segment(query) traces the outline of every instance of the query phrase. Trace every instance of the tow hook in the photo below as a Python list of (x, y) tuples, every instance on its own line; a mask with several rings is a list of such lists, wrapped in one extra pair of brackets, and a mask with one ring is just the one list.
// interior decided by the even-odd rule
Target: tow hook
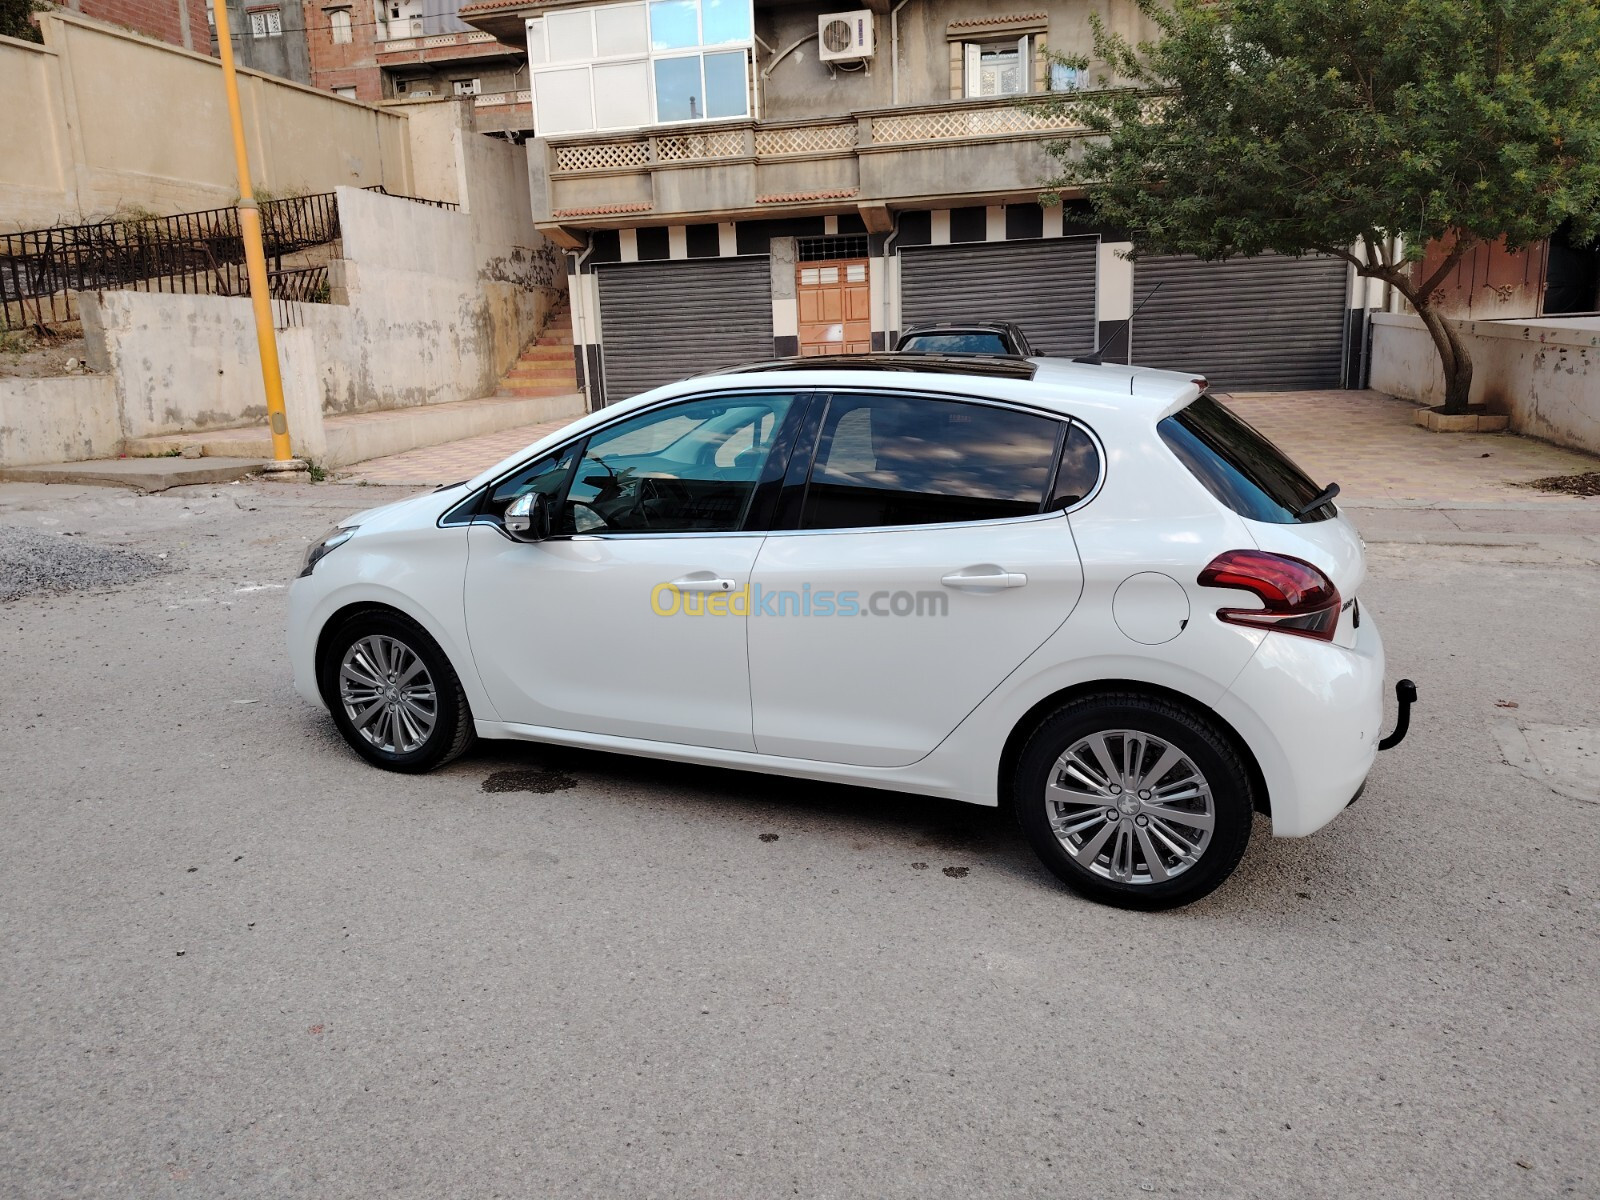
[(1395, 686), (1395, 690), (1398, 707), (1397, 723), (1393, 731), (1379, 742), (1378, 747), (1380, 751), (1390, 749), (1398, 745), (1406, 737), (1409, 727), (1411, 706), (1417, 701), (1418, 693), (1416, 684), (1411, 679), (1401, 679)]

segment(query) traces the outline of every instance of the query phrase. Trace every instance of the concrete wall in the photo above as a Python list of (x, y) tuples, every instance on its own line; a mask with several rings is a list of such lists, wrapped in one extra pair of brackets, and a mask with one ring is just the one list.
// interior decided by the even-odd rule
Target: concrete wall
[[(457, 179), (463, 190), (463, 211), (452, 211), (356, 189), (337, 189), (345, 257), (334, 264), (341, 303), (273, 305), (290, 327), (279, 334), (279, 351), (295, 452), (322, 458), (324, 416), (424, 406), (494, 394), (501, 378), (544, 322), (565, 286), (558, 256), (533, 230), (526, 191), (509, 185), (523, 178), (522, 148), (467, 133), (458, 140)], [(265, 401), (250, 305), (246, 298), (117, 291), (80, 295), (90, 367), (113, 388), (114, 440), (252, 426), (265, 420)]]
[[(131, 204), (165, 213), (229, 205), (239, 192), (219, 63), (215, 60), (57, 12), (40, 15), (44, 47), (0, 37), (0, 209), (0, 228), (23, 229), (95, 219)], [(240, 72), (241, 101), (255, 184), (277, 194), (382, 184), (394, 193), (415, 195), (405, 117), (257, 73)]]
[(0, 378), (0, 465), (10, 466), (90, 459), (117, 455), (122, 441), (114, 382), (109, 376), (93, 374), (45, 378)]
[[(81, 297), (88, 367), (114, 381), (121, 437), (134, 438), (194, 429), (235, 427), (266, 419), (266, 411), (251, 304), (248, 298), (125, 291), (107, 291)], [(292, 305), (295, 320), (309, 309), (331, 306)]]
[[(1510, 415), (1512, 430), (1600, 455), (1600, 318), (1586, 318), (1456, 322), (1474, 362), (1473, 402)], [(1433, 344), (1419, 318), (1410, 315), (1374, 313), (1371, 387), (1431, 405), (1443, 402), (1443, 376)]]

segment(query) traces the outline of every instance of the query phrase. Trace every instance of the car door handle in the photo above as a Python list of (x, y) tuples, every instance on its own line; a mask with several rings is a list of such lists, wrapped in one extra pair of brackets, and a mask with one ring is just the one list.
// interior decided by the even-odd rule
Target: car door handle
[(979, 591), (991, 591), (1024, 586), (1027, 582), (1027, 574), (1006, 571), (992, 564), (984, 564), (979, 566), (969, 567), (942, 577), (943, 586), (957, 589)]
[(736, 587), (734, 580), (718, 577), (709, 572), (696, 572), (673, 581), (670, 586), (682, 593), (707, 593), (730, 592)]

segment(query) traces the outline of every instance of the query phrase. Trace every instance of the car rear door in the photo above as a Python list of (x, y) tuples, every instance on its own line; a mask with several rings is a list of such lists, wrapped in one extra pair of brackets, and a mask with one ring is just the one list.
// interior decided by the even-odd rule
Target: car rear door
[(823, 398), (814, 454), (796, 453), (778, 524), (763, 543), (752, 572), (748, 631), (755, 743), (760, 753), (865, 766), (900, 767), (932, 751), (978, 703), (1066, 620), (1082, 591), (1082, 573), (1069, 522), (1048, 502), (1067, 423), (1048, 416), (990, 402), (862, 389)]

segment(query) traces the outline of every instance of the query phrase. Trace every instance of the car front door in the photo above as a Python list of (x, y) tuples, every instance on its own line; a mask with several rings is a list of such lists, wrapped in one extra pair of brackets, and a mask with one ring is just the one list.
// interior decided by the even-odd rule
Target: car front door
[[(478, 673), (501, 719), (510, 723), (736, 750), (753, 750), (745, 627), (747, 618), (731, 599), (746, 587), (763, 535), (763, 508), (775, 503), (805, 396), (756, 392), (700, 396), (627, 417), (510, 475), (490, 490), (472, 526), (464, 605)], [(512, 540), (500, 523), (504, 510), (517, 496), (536, 489), (547, 495), (554, 511), (554, 537), (533, 544)]]
[(791, 529), (775, 529), (762, 545), (753, 571), (749, 643), (755, 744), (760, 753), (867, 766), (905, 766), (929, 754), (979, 702), (1065, 621), (1082, 593), (1082, 573), (1070, 525), (1060, 510), (1073, 499), (1055, 489), (1056, 463), (1083, 433), (1062, 420), (1001, 405), (939, 397), (866, 392), (828, 396), (809, 472), (797, 497), (792, 477), (804, 468), (799, 453), (784, 500)]

